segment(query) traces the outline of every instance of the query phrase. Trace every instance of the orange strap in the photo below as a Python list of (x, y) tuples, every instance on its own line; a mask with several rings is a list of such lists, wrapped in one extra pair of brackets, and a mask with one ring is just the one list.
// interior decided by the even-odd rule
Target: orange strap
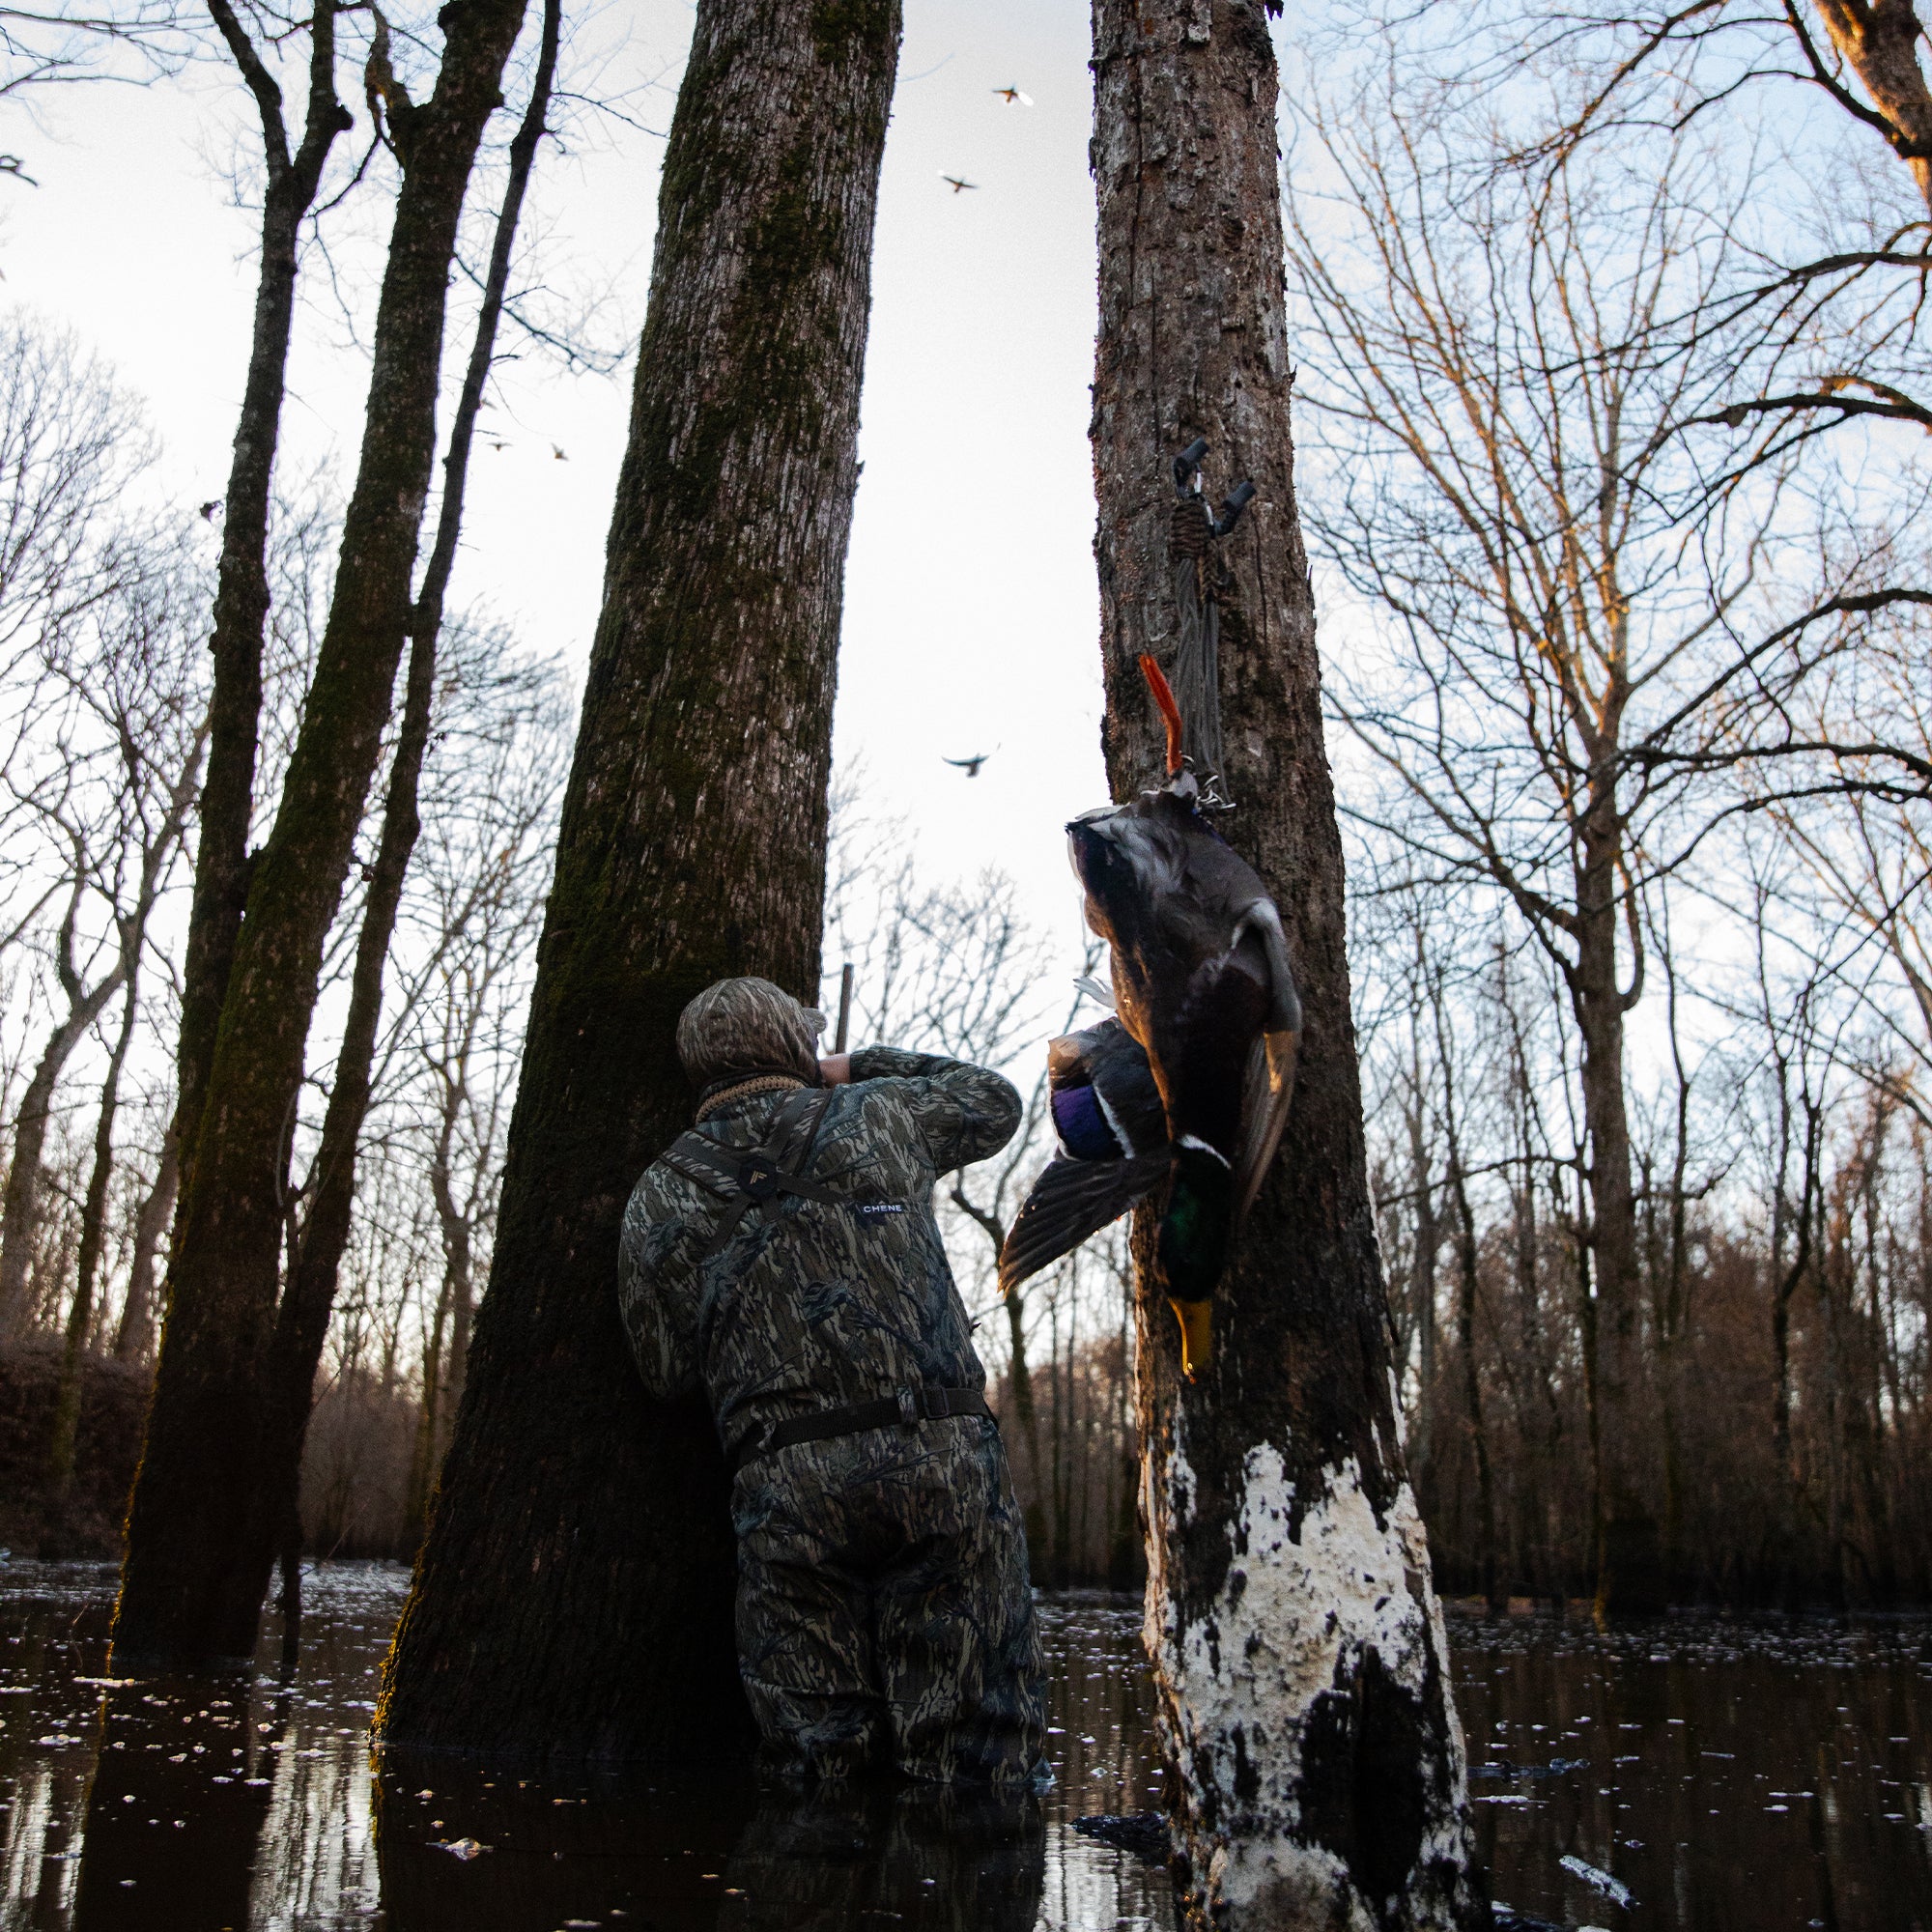
[(1179, 772), (1182, 764), (1182, 722), (1176, 699), (1156, 661), (1151, 654), (1142, 653), (1139, 660), (1141, 669), (1165, 723), (1167, 742), (1167, 768), (1170, 775)]

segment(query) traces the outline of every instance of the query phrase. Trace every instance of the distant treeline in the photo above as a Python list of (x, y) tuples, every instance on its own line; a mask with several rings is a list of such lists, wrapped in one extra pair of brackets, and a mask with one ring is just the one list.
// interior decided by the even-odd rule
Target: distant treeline
[[(1741, 1236), (1691, 1220), (1685, 1258), (1673, 1277), (1664, 1239), (1642, 1321), (1650, 1371), (1629, 1416), (1662, 1527), (1662, 1592), (1670, 1602), (1849, 1606), (1923, 1603), (1932, 1597), (1932, 1429), (1925, 1405), (1925, 1324), (1932, 1308), (1932, 1190), (1925, 1187), (1926, 1134), (1903, 1132), (1879, 1114), (1826, 1179), (1808, 1243), (1788, 1231), (1780, 1247), (1766, 1229)], [(1593, 1416), (1583, 1346), (1589, 1308), (1574, 1244), (1562, 1229), (1508, 1218), (1482, 1225), (1477, 1241), (1473, 1348), (1454, 1323), (1438, 1335), (1409, 1433), (1409, 1457), (1445, 1593), (1589, 1597), (1595, 1575), (1592, 1490)], [(1906, 1211), (1893, 1221), (1881, 1198), (1888, 1151), (1913, 1169)], [(1667, 1331), (1660, 1311), (1674, 1298), (1679, 1316)]]

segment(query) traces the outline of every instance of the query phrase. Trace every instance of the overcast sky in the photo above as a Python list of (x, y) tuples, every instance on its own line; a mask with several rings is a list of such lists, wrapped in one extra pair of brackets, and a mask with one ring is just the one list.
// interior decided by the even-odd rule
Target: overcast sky
[[(905, 817), (923, 866), (938, 874), (997, 863), (1019, 877), (1029, 909), (1074, 952), (1080, 922), (1060, 827), (1071, 813), (1104, 801), (1088, 417), (1094, 311), (1087, 9), (1011, 0), (911, 0), (883, 178), (861, 445), (864, 468), (850, 554), (837, 724), (838, 758), (862, 761), (873, 810)], [(257, 142), (234, 71), (215, 66), (150, 90), (95, 85), (67, 91), (34, 128), (14, 109), (0, 145), (26, 156), (38, 188), (0, 181), (0, 262), (8, 297), (74, 327), (148, 402), (176, 500), (191, 504), (222, 495), (249, 329), (257, 220), (223, 179), (228, 158)], [(505, 615), (532, 644), (583, 664), (598, 606), (608, 519), (626, 426), (632, 359), (611, 376), (577, 374), (529, 354), (502, 373), (475, 465), (453, 598)], [(644, 309), (663, 141), (693, 16), (680, 0), (629, 0), (578, 30), (578, 81), (611, 91), (658, 81), (629, 102), (633, 125), (577, 119), (568, 152), (544, 148), (531, 231), (547, 282), (610, 293), (596, 327), (630, 341)], [(328, 460), (344, 492), (352, 479), (367, 369), (322, 261), (310, 258), (285, 425), (282, 475)], [(364, 236), (337, 243), (339, 275), (366, 316), (385, 206), (372, 195)], [(339, 153), (359, 153), (367, 128), (352, 72), (339, 89), (359, 119)], [(941, 759), (991, 752), (977, 780)], [(1032, 108), (1003, 104), (995, 89), (1024, 88)], [(979, 184), (955, 194), (941, 172)]]

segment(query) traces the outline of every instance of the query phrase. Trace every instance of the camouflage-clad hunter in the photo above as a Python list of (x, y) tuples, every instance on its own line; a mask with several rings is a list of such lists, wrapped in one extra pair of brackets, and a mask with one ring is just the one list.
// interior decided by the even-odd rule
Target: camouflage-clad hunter
[(700, 1094), (696, 1125), (643, 1174), (625, 1212), (620, 1307), (644, 1383), (662, 1399), (704, 1387), (734, 1476), (731, 1501), (739, 1552), (737, 1634), (742, 1677), (772, 1763), (782, 1772), (841, 1776), (889, 1763), (917, 1777), (1013, 1783), (1040, 1774), (1043, 1715), (1023, 1532), (980, 1366), (929, 1204), (939, 1176), (993, 1154), (1011, 1138), (1021, 1112), (1014, 1089), (996, 1073), (949, 1060), (876, 1047), (820, 1062), (815, 1047), (824, 1019), (766, 980), (745, 978), (718, 982), (688, 1006), (677, 1028), (680, 1058)]

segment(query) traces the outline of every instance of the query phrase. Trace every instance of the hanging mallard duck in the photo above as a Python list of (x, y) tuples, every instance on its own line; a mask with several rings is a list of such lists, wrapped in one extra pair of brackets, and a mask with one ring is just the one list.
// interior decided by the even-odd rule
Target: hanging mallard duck
[(1210, 542), (1231, 528), (1254, 491), (1243, 484), (1211, 519), (1198, 494), (1199, 441), (1174, 461), (1179, 501), (1170, 548), (1183, 617), (1176, 664), (1179, 699), (1151, 654), (1139, 662), (1167, 731), (1167, 782), (1127, 804), (1085, 813), (1067, 826), (1072, 866), (1085, 890), (1087, 923), (1111, 948), (1115, 1018), (1049, 1043), (1049, 1092), (1060, 1150), (1023, 1204), (1000, 1257), (1003, 1293), (1058, 1259), (1166, 1180), (1154, 1256), (1161, 1285), (1180, 1323), (1184, 1374), (1192, 1378), (1211, 1349), (1210, 1300), (1234, 1238), (1276, 1153), (1291, 1101), (1301, 1013), (1280, 917), (1258, 874), (1227, 845), (1211, 819), (1228, 809), (1211, 765), (1199, 777), (1186, 745), (1220, 746)]

